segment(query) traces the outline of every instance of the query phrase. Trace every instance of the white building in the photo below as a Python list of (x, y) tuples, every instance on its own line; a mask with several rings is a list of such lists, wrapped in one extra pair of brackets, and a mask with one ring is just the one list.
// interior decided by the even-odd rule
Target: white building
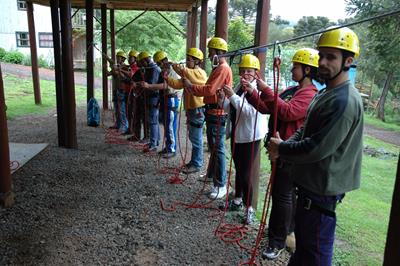
[[(30, 55), (30, 47), (27, 16), (26, 5), (26, 1), (22, 0), (0, 0), (1, 4), (0, 6), (1, 10), (0, 23), (0, 47), (4, 48), (6, 51), (17, 50), (26, 55)], [(49, 7), (38, 5), (33, 5), (36, 36), (36, 42), (38, 57), (41, 56), (49, 62), (53, 62), (53, 49), (51, 15)]]

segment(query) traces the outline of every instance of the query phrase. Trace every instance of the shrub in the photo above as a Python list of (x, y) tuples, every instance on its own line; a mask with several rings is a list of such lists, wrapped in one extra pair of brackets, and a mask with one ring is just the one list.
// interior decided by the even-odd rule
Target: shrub
[(23, 61), (22, 60), (22, 65), (29, 66), (31, 66), (31, 59), (30, 55), (25, 55)]
[(11, 51), (7, 53), (6, 53), (4, 57), (3, 56), (3, 61), (6, 62), (10, 63), (21, 64), (24, 59), (24, 54), (18, 51)]
[(5, 49), (0, 47), (0, 60), (4, 60), (3, 59), (6, 54), (6, 53)]

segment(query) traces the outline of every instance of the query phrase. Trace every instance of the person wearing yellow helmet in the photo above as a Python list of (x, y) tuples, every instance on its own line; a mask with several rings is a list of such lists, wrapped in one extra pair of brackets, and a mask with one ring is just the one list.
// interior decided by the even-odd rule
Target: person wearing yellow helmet
[[(145, 152), (156, 151), (160, 141), (159, 122), (159, 109), (160, 99), (158, 90), (144, 90), (144, 97), (146, 112), (149, 116), (145, 119), (149, 126), (149, 140), (146, 139), (146, 133), (141, 142), (146, 144), (143, 150)], [(143, 50), (138, 56), (139, 67), (142, 67), (143, 75), (144, 79), (140, 80), (149, 84), (157, 84), (159, 80), (161, 71), (160, 67), (153, 61), (149, 53)]]
[[(313, 80), (320, 80), (317, 74), (318, 64), (318, 50), (307, 48), (303, 48), (296, 51), (292, 59), (292, 80), (299, 84), (296, 86), (290, 87), (279, 94), (278, 103), (278, 131), (282, 138), (286, 140), (303, 124), (309, 104), (317, 92)], [(292, 234), (294, 225), (293, 215), (294, 211), (294, 189), (292, 180), (293, 176), (289, 174), (290, 166), (279, 160), (272, 190), (272, 207), (269, 221), (268, 232), (268, 243), (266, 249), (262, 254), (263, 258), (272, 259), (277, 259), (285, 247), (285, 241), (288, 235)], [(271, 114), (274, 109), (274, 95), (273, 91), (266, 83), (259, 79), (257, 81), (257, 86), (253, 86), (247, 81), (242, 79), (244, 89), (247, 93), (246, 98), (254, 107), (262, 113)], [(272, 136), (274, 120), (270, 117), (268, 126), (269, 130), (266, 136), (267, 143)]]
[[(132, 80), (130, 89), (127, 101), (127, 116), (129, 124), (129, 131), (130, 133), (134, 133), (134, 129), (133, 127), (135, 114), (134, 113), (136, 101), (135, 95), (136, 96), (135, 90), (136, 88), (135, 83), (136, 85), (134, 78), (135, 74), (139, 69), (138, 65), (137, 64), (137, 57), (139, 53), (135, 50), (131, 49), (128, 54), (128, 61), (130, 68), (130, 75)], [(136, 138), (136, 136), (132, 136), (127, 139), (132, 139)]]
[(279, 159), (292, 165), (291, 172), (296, 174), (293, 181), (297, 188), (297, 203), (295, 219), (296, 250), (288, 265), (331, 265), (336, 224), (336, 216), (335, 211), (337, 203), (341, 201), (346, 193), (355, 189), (359, 188), (363, 145), (362, 141), (363, 129), (363, 108), (361, 96), (349, 80), (348, 70), (359, 53), (359, 44), (357, 36), (353, 31), (347, 28), (339, 28), (328, 31), (322, 34), (319, 39), (317, 45), (319, 52), (319, 73), (326, 81), (326, 88), (320, 91), (314, 98), (307, 112), (305, 123), (299, 130), (286, 141), (279, 138), (271, 138), (268, 146), (269, 156), (271, 160)]
[[(199, 172), (203, 166), (204, 161), (203, 158), (203, 126), (205, 117), (204, 114), (204, 108), (203, 97), (199, 97), (184, 91), (183, 94), (184, 107), (186, 111), (186, 115), (188, 122), (189, 139), (192, 143), (191, 160), (183, 167), (182, 171), (187, 174)], [(192, 84), (203, 85), (207, 82), (207, 74), (200, 66), (204, 57), (202, 51), (197, 48), (193, 47), (188, 49), (186, 56), (186, 67), (179, 64), (173, 64), (174, 69), (182, 78), (180, 79), (168, 77), (168, 85), (176, 89), (183, 89), (183, 77), (189, 80)]]
[(162, 151), (158, 152), (165, 158), (171, 158), (175, 156), (177, 147), (176, 143), (177, 135), (177, 131), (178, 109), (180, 100), (177, 92), (172, 87), (168, 86), (167, 81), (168, 77), (178, 78), (178, 76), (171, 66), (171, 63), (169, 62), (167, 53), (163, 51), (158, 51), (153, 55), (153, 59), (161, 69), (162, 71), (157, 84), (149, 84), (145, 82), (142, 83), (143, 88), (153, 90), (160, 90), (160, 114), (164, 114), (160, 116), (160, 117), (164, 125), (165, 147)]
[(129, 134), (129, 125), (127, 117), (126, 105), (127, 99), (127, 94), (129, 93), (131, 84), (131, 75), (130, 71), (129, 66), (124, 63), (127, 57), (124, 51), (120, 50), (116, 52), (116, 65), (112, 66), (112, 70), (108, 73), (114, 77), (115, 86), (116, 90), (113, 93), (113, 100), (116, 118), (116, 124), (110, 128), (119, 130), (121, 134)]
[[(262, 140), (267, 132), (267, 116), (263, 114), (257, 114), (257, 110), (247, 101), (242, 83), (239, 83), (234, 89), (230, 87), (226, 86), (219, 93), (220, 101), (224, 103), (224, 108), (230, 117), (227, 128), (227, 135), (231, 137), (231, 147), (232, 155), (235, 167), (235, 195), (233, 199), (229, 201), (228, 211), (237, 211), (246, 206), (244, 224), (253, 224), (255, 219), (255, 210), (257, 206), (258, 195), (254, 191), (258, 191), (260, 163), (260, 144)], [(259, 59), (255, 56), (250, 54), (242, 55), (239, 67), (239, 76), (253, 87), (257, 86), (256, 78), (260, 69), (260, 64)]]
[(226, 171), (225, 148), (224, 140), (225, 138), (225, 124), (227, 116), (222, 107), (218, 104), (217, 91), (222, 89), (224, 85), (232, 86), (232, 72), (224, 57), (220, 56), (227, 52), (228, 48), (226, 41), (222, 38), (217, 37), (213, 37), (208, 43), (209, 58), (213, 65), (213, 69), (205, 85), (198, 85), (194, 84), (188, 79), (183, 79), (184, 83), (185, 91), (196, 96), (204, 96), (204, 102), (206, 105), (206, 114), (207, 136), (208, 144), (211, 155), (207, 172), (207, 177), (213, 180), (213, 186), (209, 194), (209, 198), (216, 199), (222, 198), (227, 194), (226, 183)]

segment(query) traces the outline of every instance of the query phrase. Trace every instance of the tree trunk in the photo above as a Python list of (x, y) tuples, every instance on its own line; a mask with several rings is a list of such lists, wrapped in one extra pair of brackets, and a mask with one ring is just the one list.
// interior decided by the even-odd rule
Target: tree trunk
[(391, 72), (387, 74), (387, 75), (383, 89), (378, 103), (377, 110), (378, 108), (377, 116), (380, 120), (385, 121), (384, 110), (384, 108), (387, 96), (389, 90), (390, 84), (393, 78), (393, 72)]

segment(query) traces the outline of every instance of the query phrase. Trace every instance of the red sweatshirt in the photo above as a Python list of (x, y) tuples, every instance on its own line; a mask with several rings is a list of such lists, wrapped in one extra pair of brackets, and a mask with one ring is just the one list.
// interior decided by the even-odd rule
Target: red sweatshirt
[[(278, 99), (278, 112), (277, 116), (280, 123), (279, 132), (280, 136), (283, 140), (287, 140), (303, 123), (305, 119), (308, 107), (314, 96), (318, 91), (312, 83), (311, 85), (298, 89), (294, 94), (290, 93), (291, 97), (280, 97), (285, 94), (290, 90), (296, 89), (291, 87), (281, 93)], [(270, 87), (265, 89), (261, 89), (260, 97), (257, 90), (253, 90), (252, 94), (246, 96), (249, 103), (253, 105), (257, 110), (264, 114), (272, 114), (274, 105), (274, 92)]]

